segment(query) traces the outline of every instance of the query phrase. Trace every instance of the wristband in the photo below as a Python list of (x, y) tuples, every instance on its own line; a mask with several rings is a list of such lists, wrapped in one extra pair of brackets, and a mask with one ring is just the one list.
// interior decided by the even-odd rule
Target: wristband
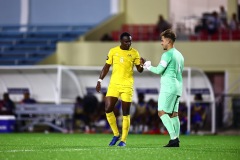
[(98, 79), (98, 82), (102, 83), (100, 82), (104, 81), (102, 79)]

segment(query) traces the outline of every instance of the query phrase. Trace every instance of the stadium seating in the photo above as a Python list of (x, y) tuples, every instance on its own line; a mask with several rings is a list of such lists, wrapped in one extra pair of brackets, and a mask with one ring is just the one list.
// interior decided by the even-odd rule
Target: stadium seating
[(198, 34), (194, 35), (190, 35), (189, 38), (190, 41), (229, 41), (229, 40), (233, 41), (240, 40), (240, 30), (233, 30), (223, 29), (219, 29), (218, 32), (212, 35), (210, 35), (204, 30), (202, 31)]
[(46, 25), (42, 26), (27, 26), (13, 25), (11, 26), (0, 26), (0, 65), (31, 65), (36, 64), (51, 54), (55, 52), (57, 42), (62, 41), (70, 41), (74, 40), (91, 29), (93, 27), (88, 25), (74, 26), (50, 26)]
[(120, 30), (116, 30), (112, 31), (112, 36), (114, 41), (118, 41), (120, 33), (125, 32), (129, 32), (132, 36), (134, 41), (154, 41), (159, 39), (159, 33), (156, 32), (155, 28), (155, 24), (123, 24)]
[[(129, 32), (132, 36), (134, 41), (155, 41), (159, 40), (159, 34), (156, 30), (155, 28), (155, 24), (123, 24), (120, 30), (116, 30), (112, 31), (112, 34), (111, 34), (114, 41), (118, 41), (120, 33), (125, 32)], [(235, 30), (233, 31), (225, 29), (218, 29), (220, 30), (216, 33), (210, 36), (206, 30), (202, 30), (199, 34), (185, 35), (188, 36), (188, 40), (193, 41), (227, 41), (231, 40), (235, 41), (236, 40), (240, 40), (240, 30)]]

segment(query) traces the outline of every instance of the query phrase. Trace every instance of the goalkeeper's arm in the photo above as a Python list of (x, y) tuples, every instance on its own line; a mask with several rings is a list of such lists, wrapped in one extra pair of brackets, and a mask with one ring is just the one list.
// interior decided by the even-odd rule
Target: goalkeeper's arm
[(157, 67), (155, 67), (151, 65), (151, 61), (146, 61), (144, 64), (145, 68), (146, 68), (150, 71), (156, 74), (162, 74), (164, 71), (167, 65), (167, 62), (162, 60), (161, 61)]

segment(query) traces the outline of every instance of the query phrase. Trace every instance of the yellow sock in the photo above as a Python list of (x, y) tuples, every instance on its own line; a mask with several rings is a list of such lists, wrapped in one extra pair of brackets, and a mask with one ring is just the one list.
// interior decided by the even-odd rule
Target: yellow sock
[(119, 132), (116, 121), (116, 116), (115, 118), (114, 112), (109, 112), (111, 113), (106, 113), (106, 116), (109, 124), (113, 132), (114, 136), (119, 136)]
[(130, 126), (130, 115), (126, 116), (123, 116), (122, 130), (122, 134), (121, 141), (125, 142), (126, 144), (126, 141), (128, 134)]

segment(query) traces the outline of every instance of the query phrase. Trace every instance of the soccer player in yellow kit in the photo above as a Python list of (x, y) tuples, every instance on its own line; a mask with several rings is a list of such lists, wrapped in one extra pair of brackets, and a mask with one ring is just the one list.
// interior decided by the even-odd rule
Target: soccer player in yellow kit
[[(110, 50), (107, 57), (106, 62), (101, 72), (97, 84), (96, 89), (97, 93), (101, 91), (101, 83), (104, 78), (107, 74), (112, 65), (112, 73), (106, 96), (105, 103), (105, 107), (106, 117), (114, 135), (111, 142), (110, 141), (109, 146), (113, 146), (120, 140), (118, 146), (125, 147), (130, 125), (130, 107), (132, 102), (134, 78), (133, 77), (133, 70), (134, 64), (140, 74), (143, 70), (143, 63), (137, 50), (131, 47), (132, 39), (131, 34), (125, 32), (120, 35), (120, 39), (121, 45), (115, 47)], [(117, 125), (116, 118), (113, 111), (116, 103), (120, 97), (122, 104), (123, 121), (122, 124), (122, 135), (120, 135)]]

